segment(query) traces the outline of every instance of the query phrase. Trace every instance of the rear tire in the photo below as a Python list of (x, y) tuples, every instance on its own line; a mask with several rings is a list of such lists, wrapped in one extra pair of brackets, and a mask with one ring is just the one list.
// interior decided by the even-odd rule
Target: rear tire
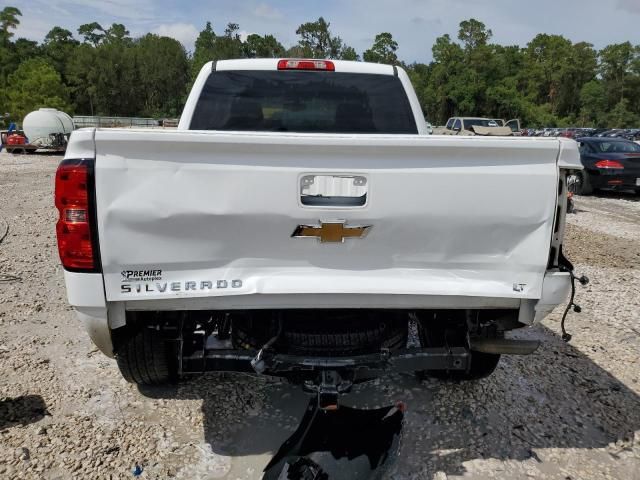
[(160, 331), (143, 326), (136, 331), (123, 332), (117, 347), (116, 356), (117, 364), (123, 377), (129, 382), (140, 385), (159, 385), (176, 382), (178, 378), (177, 357), (173, 353), (167, 341), (161, 336)]
[(302, 355), (331, 356), (354, 355), (379, 352), (382, 347), (393, 351), (405, 347), (407, 342), (407, 329), (402, 325), (379, 323), (372, 322), (372, 325), (365, 329), (337, 329), (327, 332), (320, 329), (315, 330), (311, 329), (289, 332), (285, 332), (285, 337), (293, 354)]
[(261, 312), (244, 313), (240, 312), (231, 314), (231, 339), (234, 348), (238, 349), (255, 350), (260, 350), (270, 340), (277, 336), (279, 328), (277, 319), (265, 311)]
[(255, 312), (245, 315), (241, 313), (235, 314), (232, 325), (232, 340), (235, 348), (259, 350), (271, 339), (277, 336), (278, 340), (272, 345), (275, 349), (292, 355), (309, 356), (342, 356), (366, 354), (379, 352), (382, 347), (392, 351), (405, 347), (407, 342), (407, 326), (406, 317), (402, 314), (395, 315), (389, 312), (356, 312), (336, 310), (329, 312), (322, 311), (314, 312), (291, 311), (282, 315), (283, 330), (278, 336), (279, 320), (268, 312), (263, 313)]
[(575, 193), (578, 195), (584, 196), (592, 194), (594, 189), (591, 183), (589, 174), (583, 170), (578, 175), (579, 180), (576, 184)]

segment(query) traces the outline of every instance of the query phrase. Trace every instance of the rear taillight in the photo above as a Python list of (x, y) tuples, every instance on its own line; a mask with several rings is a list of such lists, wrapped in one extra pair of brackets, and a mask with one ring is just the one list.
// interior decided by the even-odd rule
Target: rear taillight
[(613, 160), (601, 160), (597, 162), (596, 161), (595, 166), (596, 168), (605, 169), (624, 169), (624, 167), (620, 162)]
[(335, 66), (332, 61), (307, 59), (283, 59), (278, 61), (277, 66), (278, 70), (308, 70), (331, 71), (335, 71)]
[(93, 162), (89, 160), (64, 160), (57, 169), (55, 183), (55, 205), (59, 212), (59, 217), (56, 227), (59, 253), (62, 264), (65, 269), (76, 271), (96, 271), (97, 267), (96, 256), (96, 246), (94, 240), (92, 206), (90, 201), (93, 184)]

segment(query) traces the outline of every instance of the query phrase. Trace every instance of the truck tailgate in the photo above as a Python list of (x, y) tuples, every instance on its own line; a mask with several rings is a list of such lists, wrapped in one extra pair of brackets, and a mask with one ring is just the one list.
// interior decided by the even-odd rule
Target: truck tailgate
[[(559, 141), (555, 139), (302, 134), (139, 131), (141, 130), (96, 130), (96, 197), (100, 253), (108, 301), (258, 294), (345, 294), (459, 295), (510, 298), (539, 298), (548, 257), (557, 196)], [(303, 205), (300, 200), (301, 178), (316, 175), (365, 178), (367, 195), (364, 206), (335, 207)], [(345, 220), (345, 226), (371, 226), (364, 238), (348, 238), (342, 243), (322, 243), (317, 239), (291, 237), (300, 225), (315, 225)]]

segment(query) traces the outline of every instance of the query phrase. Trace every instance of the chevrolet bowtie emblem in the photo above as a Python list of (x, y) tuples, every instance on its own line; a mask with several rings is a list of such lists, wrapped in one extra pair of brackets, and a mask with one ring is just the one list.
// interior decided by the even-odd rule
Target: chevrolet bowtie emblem
[(364, 238), (372, 226), (349, 226), (342, 222), (320, 222), (320, 225), (299, 225), (293, 232), (292, 237), (297, 238), (314, 238), (319, 239), (321, 243), (343, 243), (346, 238)]

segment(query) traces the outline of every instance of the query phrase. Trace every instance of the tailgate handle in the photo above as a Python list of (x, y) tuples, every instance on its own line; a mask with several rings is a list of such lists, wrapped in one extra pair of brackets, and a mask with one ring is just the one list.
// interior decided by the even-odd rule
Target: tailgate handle
[(362, 207), (367, 203), (368, 181), (365, 176), (357, 175), (328, 175), (305, 175), (300, 178), (300, 182), (299, 191), (301, 204), (306, 206), (339, 207)]

